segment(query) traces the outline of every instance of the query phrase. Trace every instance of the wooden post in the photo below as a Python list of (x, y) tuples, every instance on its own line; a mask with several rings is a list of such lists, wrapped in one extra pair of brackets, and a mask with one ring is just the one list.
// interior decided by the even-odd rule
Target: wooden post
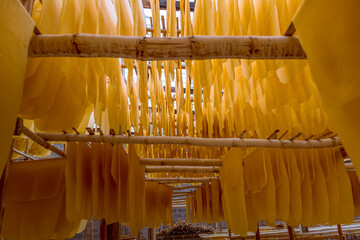
[(119, 223), (119, 239), (121, 240), (122, 238), (122, 225), (123, 224)]
[(230, 239), (232, 234), (231, 232), (231, 229), (228, 229), (228, 235)]
[(341, 226), (340, 224), (337, 225), (339, 236), (339, 240), (343, 240), (344, 238)]
[(300, 232), (303, 233), (309, 232), (308, 227), (301, 224), (300, 223), (299, 229), (300, 227)]
[(87, 222), (84, 232), (84, 240), (87, 240), (87, 234), (89, 222)]
[(154, 230), (152, 228), (148, 228), (147, 231), (147, 240), (154, 240), (153, 235)]
[(290, 240), (295, 240), (295, 236), (293, 227), (292, 226), (288, 226), (288, 231)]
[(140, 230), (137, 234), (136, 240), (140, 240), (141, 238)]
[(107, 239), (110, 240), (118, 240), (119, 238), (119, 223), (115, 223), (107, 225)]
[(107, 240), (107, 229), (105, 219), (101, 219), (100, 226), (100, 240)]
[(258, 223), (256, 234), (256, 240), (260, 240), (260, 235), (259, 222)]
[(93, 240), (93, 218), (90, 222), (90, 240)]
[(222, 233), (222, 229), (221, 220), (219, 223), (219, 232)]

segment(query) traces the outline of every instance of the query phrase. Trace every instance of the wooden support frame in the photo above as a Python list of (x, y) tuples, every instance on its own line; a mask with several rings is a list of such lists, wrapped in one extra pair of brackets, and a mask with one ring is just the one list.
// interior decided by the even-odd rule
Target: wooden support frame
[(216, 59), (306, 59), (306, 55), (297, 37), (275, 36), (198, 36), (176, 37), (137, 37), (85, 34), (76, 34), (52, 35), (34, 35), (30, 42), (28, 54), (29, 57), (96, 57), (127, 58), (147, 61), (160, 60), (193, 60)]
[(305, 140), (293, 140), (261, 139), (217, 138), (207, 138), (185, 137), (161, 136), (133, 136), (111, 135), (96, 135), (74, 134), (50, 133), (36, 133), (36, 135), (46, 141), (73, 142), (104, 142), (111, 143), (134, 144), (169, 144), (188, 145), (197, 146), (220, 147), (251, 147), (274, 148), (319, 148), (334, 147), (342, 145), (338, 137), (315, 140), (303, 141)]

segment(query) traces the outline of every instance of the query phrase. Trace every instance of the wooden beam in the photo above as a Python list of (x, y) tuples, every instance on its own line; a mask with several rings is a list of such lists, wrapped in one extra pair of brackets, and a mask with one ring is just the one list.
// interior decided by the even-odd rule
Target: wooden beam
[(209, 182), (212, 180), (219, 180), (219, 178), (215, 177), (209, 177), (207, 178), (146, 178), (145, 181), (150, 182), (170, 183), (186, 183)]
[(200, 159), (196, 158), (192, 159), (180, 158), (141, 158), (140, 160), (140, 164), (142, 165), (146, 165), (167, 166), (222, 166), (222, 164), (221, 159)]
[(145, 172), (147, 173), (166, 172), (179, 172), (198, 173), (217, 173), (219, 172), (219, 168), (217, 167), (194, 167), (182, 166), (176, 167), (172, 166), (156, 167), (147, 167), (149, 166), (145, 167)]
[(30, 42), (28, 54), (29, 57), (97, 57), (124, 58), (150, 61), (155, 60), (193, 60), (216, 59), (305, 59), (306, 56), (297, 37), (273, 36), (210, 36), (166, 37), (137, 37), (83, 34), (67, 34), (63, 35), (57, 34), (55, 35), (34, 35)]
[(169, 136), (133, 136), (111, 135), (97, 135), (75, 134), (51, 133), (36, 133), (36, 135), (46, 141), (73, 142), (104, 142), (111, 143), (134, 144), (144, 144), (148, 145), (153, 144), (169, 144), (188, 145), (197, 146), (220, 147), (251, 147), (274, 148), (320, 148), (333, 147), (342, 145), (339, 137), (316, 140), (311, 140), (307, 141), (301, 140), (280, 140), (270, 139), (272, 140), (262, 139), (216, 138), (179, 137)]

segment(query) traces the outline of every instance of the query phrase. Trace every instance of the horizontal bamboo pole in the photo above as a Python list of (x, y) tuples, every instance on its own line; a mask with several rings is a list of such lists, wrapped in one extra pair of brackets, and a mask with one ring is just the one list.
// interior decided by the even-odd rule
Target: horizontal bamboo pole
[(182, 158), (141, 158), (140, 160), (140, 164), (142, 165), (146, 165), (167, 166), (222, 166), (222, 163), (220, 159), (209, 159), (189, 158), (190, 159)]
[[(301, 233), (297, 230), (294, 230), (295, 232), (296, 239), (310, 238), (320, 236), (328, 237), (333, 236), (338, 236), (338, 230), (333, 227), (330, 227), (326, 226), (328, 227), (323, 227), (320, 229), (315, 228), (311, 228), (309, 232)], [(289, 239), (288, 232), (288, 230), (284, 231), (284, 229), (278, 229), (276, 230), (269, 230), (261, 231), (261, 238), (264, 239), (275, 239), (273, 238), (280, 239)], [(350, 225), (348, 226), (343, 226), (343, 235), (352, 235), (356, 233), (360, 233), (360, 229), (359, 225), (355, 225), (355, 226)], [(254, 238), (255, 233), (250, 233), (245, 237), (237, 235), (231, 237), (231, 239), (250, 239)]]
[(172, 208), (186, 208), (186, 205), (174, 205), (176, 206), (172, 206)]
[(38, 136), (47, 141), (72, 142), (104, 142), (111, 143), (134, 144), (174, 144), (198, 146), (219, 147), (252, 147), (275, 148), (320, 148), (340, 146), (341, 144), (339, 137), (316, 140), (311, 140), (307, 141), (303, 140), (290, 140), (262, 139), (218, 138), (207, 138), (185, 137), (161, 136), (134, 136), (112, 135), (97, 135), (75, 134), (49, 133), (36, 133)]
[[(157, 159), (155, 158), (140, 158), (140, 164), (145, 165), (161, 165), (165, 167), (145, 167), (145, 171), (149, 173), (154, 172), (183, 172), (204, 173), (208, 173), (212, 172), (217, 173), (220, 171), (218, 166), (222, 166), (222, 162), (221, 159), (188, 159), (166, 158)], [(352, 162), (346, 161), (344, 164), (348, 172), (352, 172), (355, 171)], [(199, 166), (209, 166), (207, 167), (197, 167)], [(176, 165), (178, 167), (172, 167)]]
[(184, 193), (186, 194), (178, 194), (180, 195), (173, 194), (173, 196), (174, 198), (187, 196), (191, 195), (188, 193)]
[(65, 158), (66, 156), (66, 154), (62, 151), (57, 148), (51, 144), (49, 143), (37, 134), (33, 132), (29, 129), (27, 127), (23, 126), (22, 131), (23, 134), (38, 144), (49, 150), (58, 155)]
[(151, 167), (147, 166), (146, 168), (145, 166), (145, 172), (149, 173), (164, 172), (179, 172), (198, 173), (217, 173), (219, 172), (219, 168), (217, 167), (192, 167), (184, 166), (176, 167), (172, 166), (158, 167)]
[(102, 57), (125, 58), (150, 61), (155, 60), (191, 60), (214, 59), (305, 59), (306, 55), (297, 37), (275, 36), (208, 36), (168, 37), (137, 37), (83, 34), (47, 35), (43, 34), (33, 36), (30, 42), (28, 54), (29, 57)]
[(182, 192), (186, 192), (183, 190), (187, 190), (190, 189), (191, 192), (193, 188), (194, 189), (201, 187), (201, 185), (195, 185), (193, 186), (181, 186), (173, 187), (173, 191), (177, 191), (178, 193)]
[(13, 149), (14, 152), (25, 157), (26, 158), (33, 160), (35, 160), (37, 159), (32, 156), (20, 151), (16, 149)]
[(220, 178), (214, 177), (208, 177), (206, 178), (146, 178), (145, 181), (152, 182), (169, 183), (186, 183), (209, 182), (212, 180), (217, 180)]

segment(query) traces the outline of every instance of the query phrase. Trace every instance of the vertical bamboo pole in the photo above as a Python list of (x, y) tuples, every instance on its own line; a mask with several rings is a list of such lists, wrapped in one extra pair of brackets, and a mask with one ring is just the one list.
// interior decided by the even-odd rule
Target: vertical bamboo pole
[(291, 240), (295, 240), (295, 236), (294, 231), (292, 226), (288, 226), (289, 239)]
[(115, 223), (107, 225), (107, 239), (110, 240), (118, 240), (119, 238), (119, 223)]
[(123, 224), (119, 223), (119, 239), (121, 240), (122, 236), (122, 225)]
[(261, 239), (260, 235), (259, 222), (258, 223), (256, 234), (256, 238), (254, 239), (259, 240)]
[(87, 222), (85, 229), (84, 236), (84, 240), (87, 240), (87, 235), (88, 227), (89, 223)]
[(339, 223), (337, 226), (339, 235), (339, 239), (341, 240), (345, 239), (344, 238), (341, 226)]
[(147, 231), (147, 240), (153, 240), (153, 233), (152, 235), (153, 229), (152, 228), (148, 228)]
[(137, 234), (136, 240), (140, 240), (141, 237), (140, 230)]
[(93, 240), (93, 218), (90, 222), (90, 240)]
[(305, 233), (308, 232), (308, 227), (301, 224), (300, 227), (299, 225), (300, 231), (301, 233)]
[(105, 218), (101, 219), (100, 226), (100, 240), (107, 240), (107, 229), (105, 219), (103, 219)]

